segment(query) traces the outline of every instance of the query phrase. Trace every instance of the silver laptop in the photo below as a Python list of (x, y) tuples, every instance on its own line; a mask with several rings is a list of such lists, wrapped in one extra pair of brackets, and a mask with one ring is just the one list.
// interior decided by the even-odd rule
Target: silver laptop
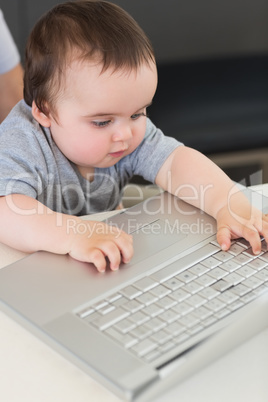
[[(215, 221), (204, 213), (167, 193), (162, 193), (111, 218), (109, 222), (133, 234), (135, 254), (133, 260), (115, 272), (108, 270), (102, 275), (90, 264), (78, 262), (69, 257), (43, 252), (38, 252), (18, 262), (0, 270), (0, 306), (5, 312), (57, 350), (121, 398), (130, 401), (147, 401), (169, 388), (268, 326), (268, 252), (264, 240), (261, 255), (254, 256), (248, 243), (242, 239), (235, 241), (228, 252), (222, 252), (217, 244), (215, 234)], [(248, 192), (252, 202), (264, 211), (268, 211), (268, 200), (257, 194)]]

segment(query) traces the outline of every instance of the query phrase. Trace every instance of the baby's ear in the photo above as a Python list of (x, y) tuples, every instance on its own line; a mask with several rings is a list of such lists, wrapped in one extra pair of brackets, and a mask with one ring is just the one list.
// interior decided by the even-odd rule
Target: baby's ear
[(33, 101), (32, 106), (32, 114), (35, 119), (41, 125), (45, 127), (49, 127), (51, 126), (51, 122), (50, 118), (39, 109), (36, 104), (35, 101)]

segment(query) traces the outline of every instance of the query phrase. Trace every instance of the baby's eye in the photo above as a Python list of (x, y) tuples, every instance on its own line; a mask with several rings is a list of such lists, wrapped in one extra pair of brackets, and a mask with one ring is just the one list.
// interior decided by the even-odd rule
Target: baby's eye
[(142, 112), (143, 113), (137, 113), (132, 115), (131, 118), (131, 119), (135, 120), (142, 116), (146, 116), (144, 117), (148, 116), (146, 114)]
[(109, 120), (105, 121), (92, 121), (92, 124), (97, 127), (104, 127), (108, 125), (111, 121), (112, 120)]

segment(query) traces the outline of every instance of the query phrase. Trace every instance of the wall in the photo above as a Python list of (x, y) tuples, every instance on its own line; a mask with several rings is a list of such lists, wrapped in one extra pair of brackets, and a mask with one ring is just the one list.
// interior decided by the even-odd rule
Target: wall
[[(247, 174), (247, 179), (258, 170), (263, 170), (264, 181), (268, 181), (268, 166), (266, 162), (268, 153), (268, 0), (115, 0), (114, 2), (123, 7), (138, 21), (150, 38), (155, 49), (159, 68), (159, 87), (149, 113), (155, 123), (168, 135), (174, 136), (188, 145), (198, 149), (212, 158), (237, 182)], [(42, 14), (61, 1), (53, 0), (0, 0), (0, 5), (20, 51), (23, 56), (26, 39), (35, 22)]]
[[(268, 52), (268, 4), (267, 0), (175, 0), (116, 0), (114, 2), (125, 8), (141, 25), (153, 42), (159, 62), (163, 62), (208, 57), (218, 57), (224, 55), (259, 53)], [(56, 4), (62, 2), (55, 0), (0, 0), (0, 5), (22, 54), (26, 39), (36, 20), (45, 12)]]

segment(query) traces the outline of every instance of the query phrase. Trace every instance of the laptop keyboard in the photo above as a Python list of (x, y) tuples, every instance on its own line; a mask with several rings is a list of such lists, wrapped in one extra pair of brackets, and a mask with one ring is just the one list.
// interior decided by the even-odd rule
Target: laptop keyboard
[(230, 250), (225, 252), (221, 250), (217, 242), (212, 242), (194, 252), (190, 255), (175, 262), (121, 289), (107, 298), (77, 313), (79, 317), (95, 328), (108, 336), (137, 356), (148, 362), (152, 362), (184, 343), (257, 297), (268, 290), (268, 255), (266, 242), (262, 241), (262, 252), (259, 256), (254, 255), (248, 242), (241, 238), (231, 244)]

